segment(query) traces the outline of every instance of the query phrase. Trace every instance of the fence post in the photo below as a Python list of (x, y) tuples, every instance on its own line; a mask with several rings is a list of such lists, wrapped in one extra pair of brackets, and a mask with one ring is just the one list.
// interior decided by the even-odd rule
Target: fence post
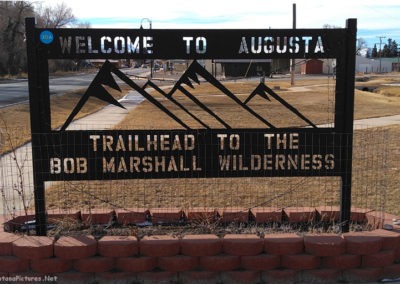
[(32, 160), (34, 191), (36, 230), (36, 234), (43, 237), (47, 232), (46, 221), (45, 198), (45, 185), (44, 181), (39, 174), (40, 170), (39, 165), (40, 154), (37, 150), (40, 142), (39, 134), (51, 131), (50, 108), (50, 103), (48, 81), (48, 67), (47, 58), (43, 56), (39, 56), (40, 51), (38, 47), (38, 37), (35, 32), (35, 18), (25, 18), (26, 30), (27, 55), (28, 63), (28, 81), (29, 91), (30, 113), (32, 152)]
[(342, 110), (335, 109), (335, 127), (342, 135), (341, 139), (347, 140), (341, 144), (347, 146), (341, 148), (341, 167), (343, 170), (341, 177), (341, 192), (340, 215), (340, 220), (343, 232), (348, 232), (350, 223), (351, 207), (352, 175), (352, 157), (353, 135), (354, 111), (354, 98), (355, 76), (356, 37), (357, 27), (357, 19), (348, 19), (346, 25), (345, 52), (344, 61), (341, 65), (341, 91), (340, 98), (340, 103), (337, 102), (337, 107), (341, 107)]

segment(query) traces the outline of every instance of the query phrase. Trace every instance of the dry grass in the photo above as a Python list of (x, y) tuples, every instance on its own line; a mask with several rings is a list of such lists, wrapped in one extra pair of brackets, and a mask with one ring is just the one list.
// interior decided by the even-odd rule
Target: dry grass
[(356, 90), (355, 95), (355, 119), (386, 116), (400, 114), (400, 88), (397, 90), (399, 91), (396, 96), (390, 96), (386, 95), (387, 91), (393, 89), (390, 87), (381, 87), (378, 91), (379, 93), (368, 92)]
[(400, 139), (400, 125), (389, 126), (355, 131), (353, 151), (353, 180), (352, 205), (361, 208), (370, 208), (374, 210), (382, 210), (386, 212), (400, 216), (400, 208), (398, 205), (400, 201), (400, 169), (399, 165), (400, 155), (400, 145), (398, 142)]
[[(238, 208), (266, 207), (329, 206), (338, 206), (340, 198), (340, 179), (328, 177), (300, 178), (267, 178), (186, 179), (94, 181), (53, 183), (46, 193), (46, 203), (49, 209), (61, 210), (75, 208), (83, 209), (126, 208), (142, 207), (149, 208), (161, 207), (186, 208), (205, 206), (219, 208), (233, 207)], [(388, 127), (356, 131), (354, 139), (353, 186), (352, 202), (356, 207), (383, 209), (391, 213), (400, 215), (399, 199), (400, 170), (398, 164), (400, 157), (400, 125)], [(316, 124), (332, 122), (334, 106), (334, 81), (326, 79), (296, 81), (296, 88), (291, 89), (288, 81), (268, 80), (267, 85)], [(253, 128), (265, 126), (210, 85), (201, 83), (192, 93), (217, 114), (235, 128)], [(355, 119), (399, 114), (400, 104), (400, 87), (380, 86), (376, 93), (356, 91), (355, 100)], [(128, 115), (124, 121), (117, 125), (115, 129), (165, 129), (180, 128), (178, 125), (148, 102), (143, 102)], [(2, 129), (7, 126), (15, 147), (26, 142), (30, 138), (28, 105), (20, 105), (0, 110)], [(278, 127), (305, 126), (305, 122), (292, 115), (288, 115), (286, 110), (275, 101), (269, 102), (257, 97), (250, 102), (250, 106), (263, 117)], [(52, 125), (55, 129), (62, 124), (83, 93), (79, 92), (65, 96), (52, 97)], [(212, 128), (222, 128), (221, 124), (190, 101), (183, 94), (178, 92), (173, 96), (200, 117)], [(258, 83), (254, 82), (232, 82), (224, 84), (243, 101)], [(193, 128), (201, 128), (199, 124), (159, 95), (158, 99)], [(103, 102), (91, 98), (80, 113), (79, 118), (103, 107)], [(393, 78), (377, 78), (361, 84), (372, 86), (393, 82)], [(0, 152), (9, 151), (10, 143), (0, 145)], [(126, 87), (122, 93), (114, 92), (113, 97), (121, 96), (127, 92)]]
[[(178, 179), (158, 180), (154, 179), (144, 180), (126, 180), (104, 181), (68, 182), (54, 184), (51, 190), (47, 195), (47, 204), (50, 209), (63, 209), (79, 208), (83, 209), (126, 208), (185, 208), (201, 207), (224, 208), (231, 207), (242, 209), (257, 207), (271, 207), (275, 208), (313, 206), (339, 206), (340, 198), (340, 178), (334, 177), (309, 177), (273, 178), (266, 178)], [(400, 201), (400, 169), (398, 163), (400, 159), (400, 146), (397, 142), (400, 138), (400, 125), (376, 129), (358, 130), (354, 134), (353, 186), (352, 203), (355, 207), (386, 211), (393, 214), (400, 215), (400, 209), (398, 205)]]
[[(15, 148), (31, 140), (30, 133), (30, 115), (29, 104), (19, 104), (17, 105), (1, 109), (0, 110), (0, 128), (1, 128), (6, 141), (0, 141), (0, 154), (9, 151), (14, 147)], [(82, 89), (65, 95), (51, 96), (51, 118), (52, 128), (58, 128), (63, 124), (81, 97), (84, 93), (86, 89)], [(99, 110), (105, 106), (105, 103), (95, 98), (93, 98), (88, 100), (75, 119), (81, 118)], [(121, 86), (122, 93), (110, 88), (109, 91), (116, 99), (123, 97), (130, 89), (125, 86)]]
[[(188, 179), (95, 181), (55, 183), (46, 196), (49, 209), (94, 208), (154, 208), (158, 207), (181, 208), (204, 207), (224, 208), (228, 207), (249, 208), (260, 206), (281, 208), (286, 207), (315, 206), (338, 206), (340, 201), (340, 178), (334, 177), (294, 178), (267, 178)], [(398, 184), (400, 184), (400, 171), (397, 163), (400, 159), (400, 147), (397, 142), (400, 138), (400, 125), (381, 128), (356, 131), (354, 139), (353, 186), (353, 206), (379, 210), (384, 209), (388, 212), (400, 215), (400, 209), (397, 205), (400, 201)], [(321, 123), (332, 122), (334, 82), (325, 80), (297, 81), (295, 87), (306, 86), (306, 89), (289, 89), (289, 82), (273, 81), (270, 87), (279, 86), (278, 94), (317, 124)], [(224, 96), (219, 96), (214, 88), (206, 84), (200, 84), (192, 93), (233, 127), (265, 127), (261, 123), (250, 116)], [(400, 95), (386, 95), (396, 93), (395, 89), (383, 87), (378, 94), (356, 90), (355, 107), (355, 119), (399, 114), (400, 104)], [(121, 129), (163, 129), (180, 128), (178, 125), (148, 102), (143, 102), (126, 117), (116, 128)], [(282, 115), (282, 107), (275, 103), (270, 103), (258, 98), (251, 101), (251, 106), (261, 115), (279, 127), (304, 125), (304, 122), (292, 116)], [(219, 123), (201, 110), (181, 94), (175, 93), (175, 98), (202, 117), (203, 121), (213, 128), (222, 128)], [(243, 101), (258, 83), (243, 82), (223, 84), (230, 89)], [(160, 96), (159, 99), (178, 116), (183, 118), (192, 128), (199, 128), (198, 124)]]
[[(290, 88), (288, 81), (278, 81), (266, 82), (271, 87), (279, 87), (275, 92), (316, 124), (332, 123), (334, 107), (334, 80), (320, 79), (318, 80), (310, 80), (298, 81), (295, 88)], [(265, 128), (265, 125), (209, 84), (202, 84), (189, 91), (233, 128)], [(355, 119), (385, 116), (398, 114), (400, 107), (400, 96), (387, 96), (387, 92), (395, 93), (392, 87), (383, 87), (380, 93), (367, 92), (355, 90)], [(162, 129), (181, 128), (181, 126), (150, 103), (145, 101), (126, 116), (127, 117), (114, 128), (118, 129)], [(273, 98), (270, 103), (257, 95), (250, 101), (249, 106), (268, 121), (277, 127), (296, 127), (308, 125), (304, 121), (290, 113)], [(224, 128), (216, 119), (206, 113), (180, 92), (174, 93), (174, 98), (190, 110), (197, 116), (201, 117), (202, 121), (213, 128)], [(257, 82), (224, 83), (227, 88), (234, 91), (238, 98), (244, 101), (257, 85)], [(160, 95), (153, 93), (162, 103), (176, 115), (181, 118), (192, 128), (202, 128), (202, 126), (172, 103), (168, 101)], [(302, 91), (300, 87), (305, 87)]]
[[(189, 91), (198, 99), (226, 122), (233, 128), (263, 128), (268, 127), (214, 87), (209, 84), (201, 84), (194, 89)], [(294, 106), (307, 117), (312, 121), (320, 121), (327, 124), (328, 117), (327, 114), (332, 102), (329, 102), (328, 96), (333, 96), (333, 90), (329, 95), (326, 91), (326, 87), (320, 86), (320, 82), (311, 81), (318, 86), (313, 87), (313, 95), (312, 99), (301, 99), (307, 92), (290, 91), (289, 87), (289, 83), (285, 81), (274, 81), (272, 87), (280, 87), (276, 91), (281, 97)], [(157, 110), (155, 106), (146, 101), (136, 108), (133, 112), (129, 113), (123, 121), (115, 127), (119, 129), (161, 129), (182, 128), (165, 114)], [(274, 99), (270, 102), (256, 95), (248, 104), (251, 108), (265, 119), (277, 127), (302, 126), (306, 125), (306, 123), (294, 115), (290, 113)], [(207, 113), (189, 99), (182, 93), (178, 91), (173, 97), (198, 117), (206, 124), (212, 128), (224, 128), (224, 126), (213, 117)], [(234, 94), (243, 102), (255, 88), (258, 83), (254, 82), (240, 82), (236, 83), (226, 83), (224, 84), (228, 89), (233, 90)], [(160, 95), (153, 93), (170, 110), (179, 117), (193, 129), (204, 128), (197, 122), (171, 102), (168, 101)], [(303, 85), (308, 82), (302, 82)], [(281, 115), (285, 112), (285, 116)]]

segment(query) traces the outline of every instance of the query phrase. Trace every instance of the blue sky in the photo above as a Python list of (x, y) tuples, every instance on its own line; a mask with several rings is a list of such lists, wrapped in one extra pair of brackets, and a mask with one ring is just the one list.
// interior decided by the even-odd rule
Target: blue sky
[[(292, 5), (296, 2), (297, 14), (297, 28), (322, 28), (324, 24), (343, 27), (347, 18), (358, 18), (358, 37), (365, 39), (370, 47), (379, 42), (379, 36), (384, 36), (383, 42), (386, 43), (389, 37), (400, 43), (400, 0), (321, 0), (317, 1), (311, 0), (249, 0), (245, 1), (227, 0), (123, 0), (105, 1), (63, 0), (71, 9), (80, 22), (89, 22), (93, 28), (139, 28), (141, 21), (144, 28), (149, 28), (149, 21), (142, 19), (147, 18), (151, 20), (153, 28), (161, 29), (176, 28), (211, 28), (253, 28), (257, 29), (261, 28), (292, 28)], [(53, 5), (61, 2), (48, 0), (43, 3)]]

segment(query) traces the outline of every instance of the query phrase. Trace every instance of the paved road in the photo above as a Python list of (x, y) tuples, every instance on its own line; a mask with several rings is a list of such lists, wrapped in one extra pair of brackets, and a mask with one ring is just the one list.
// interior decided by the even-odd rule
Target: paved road
[[(0, 108), (19, 103), (28, 102), (29, 97), (28, 86), (28, 80), (16, 80), (11, 83), (6, 83), (0, 84)], [(95, 74), (80, 74), (75, 76), (71, 76), (49, 79), (49, 86), (51, 95), (60, 94), (78, 89), (87, 87), (94, 78)]]
[[(87, 88), (93, 79), (96, 74), (94, 73), (84, 73), (71, 76), (67, 76), (54, 78), (50, 78), (49, 81), (50, 94), (53, 95), (57, 94), (61, 94), (83, 88)], [(0, 108), (19, 103), (28, 102), (29, 97), (28, 86), (28, 80), (24, 79), (25, 80), (14, 80), (10, 83), (6, 83), (3, 81), (0, 85)], [(128, 75), (133, 75), (146, 74), (146, 72), (149, 72), (148, 69), (137, 68), (121, 69), (121, 70)]]

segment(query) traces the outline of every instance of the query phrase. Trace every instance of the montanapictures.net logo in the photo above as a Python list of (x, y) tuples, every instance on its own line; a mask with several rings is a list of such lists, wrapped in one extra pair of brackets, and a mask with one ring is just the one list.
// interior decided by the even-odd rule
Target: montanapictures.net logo
[(43, 276), (30, 276), (17, 275), (13, 276), (0, 276), (0, 282), (45, 282), (57, 282), (58, 278), (57, 276), (52, 276), (46, 275), (42, 277)]

